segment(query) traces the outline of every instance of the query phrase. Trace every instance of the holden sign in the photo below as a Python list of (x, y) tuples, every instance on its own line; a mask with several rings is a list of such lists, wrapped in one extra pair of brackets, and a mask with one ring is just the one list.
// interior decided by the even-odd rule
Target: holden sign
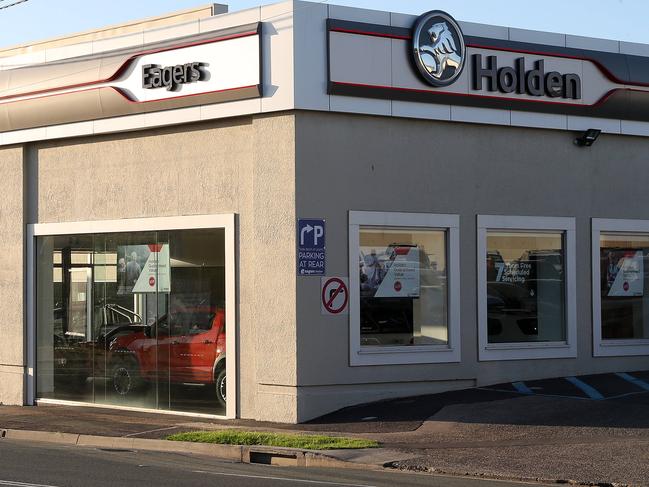
[(421, 16), (416, 23), (413, 36), (413, 47), (415, 64), (426, 81), (435, 86), (446, 86), (454, 82), (460, 75), (464, 66), (465, 56), (465, 47), (464, 38), (459, 26), (451, 16), (441, 11), (431, 11)]
[[(581, 99), (581, 80), (579, 75), (575, 73), (563, 74), (557, 71), (545, 71), (544, 60), (535, 60), (530, 70), (526, 70), (526, 61), (524, 57), (517, 58), (512, 66), (499, 66), (497, 55), (488, 55), (483, 62), (483, 54), (471, 54), (472, 61), (471, 70), (471, 90), (521, 94), (535, 97), (542, 96), (553, 98)], [(434, 87), (444, 87), (453, 84), (462, 74), (467, 53), (464, 36), (457, 22), (447, 13), (440, 11), (431, 11), (419, 17), (413, 26), (412, 46), (414, 62), (424, 80)]]
[[(649, 121), (649, 57), (568, 46), (563, 42), (544, 44), (541, 36), (520, 32), (520, 40), (511, 39), (499, 29), (485, 29), (458, 22), (445, 12), (434, 10), (415, 18), (406, 25), (401, 23), (374, 23), (332, 18), (327, 19), (328, 43), (328, 71), (327, 93), (331, 95), (412, 103), (435, 104), (446, 107), (458, 106), (625, 120)], [(412, 116), (415, 105), (393, 105), (393, 114)], [(494, 32), (496, 37), (488, 37), (489, 32)], [(511, 117), (510, 123), (520, 125)], [(451, 118), (457, 115), (451, 110)]]
[(482, 54), (473, 54), (473, 89), (478, 90), (483, 90), (483, 79), (485, 80), (489, 91), (499, 91), (503, 93), (515, 93), (536, 96), (560, 97), (564, 98), (581, 99), (581, 80), (578, 74), (561, 74), (555, 70), (545, 73), (544, 60), (537, 60), (534, 64), (534, 69), (526, 71), (525, 58), (521, 57), (516, 59), (514, 68), (509, 66), (498, 68), (497, 56), (487, 56), (486, 61), (483, 67)]

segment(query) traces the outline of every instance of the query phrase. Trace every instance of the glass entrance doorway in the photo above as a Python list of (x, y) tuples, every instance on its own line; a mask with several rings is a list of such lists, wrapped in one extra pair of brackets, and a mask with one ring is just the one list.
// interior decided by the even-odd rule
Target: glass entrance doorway
[(124, 406), (225, 415), (226, 398), (225, 247), (225, 229), (198, 229), (145, 232), (88, 234), (36, 237), (36, 332), (37, 337), (36, 394), (38, 398), (77, 401)]

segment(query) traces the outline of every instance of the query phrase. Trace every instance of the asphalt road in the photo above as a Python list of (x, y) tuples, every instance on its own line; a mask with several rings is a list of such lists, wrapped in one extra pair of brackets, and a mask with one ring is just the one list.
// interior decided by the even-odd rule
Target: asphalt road
[(212, 458), (180, 454), (122, 450), (109, 450), (17, 441), (2, 439), (0, 443), (0, 486), (29, 487), (55, 487), (139, 485), (172, 486), (222, 486), (257, 487), (261, 486), (364, 487), (424, 486), (433, 487), (478, 487), (487, 483), (489, 487), (510, 487), (529, 484), (458, 477), (450, 477), (421, 474), (363, 471), (344, 469), (307, 469), (226, 463)]

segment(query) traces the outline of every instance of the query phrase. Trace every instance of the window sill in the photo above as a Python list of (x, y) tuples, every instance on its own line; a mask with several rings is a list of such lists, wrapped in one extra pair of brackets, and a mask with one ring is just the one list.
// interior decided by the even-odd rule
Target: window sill
[(490, 343), (484, 348), (487, 350), (521, 350), (538, 349), (561, 348), (568, 348), (570, 347), (568, 343), (564, 341), (558, 342), (526, 342), (504, 343)]
[(350, 364), (352, 366), (402, 365), (417, 364), (453, 363), (460, 362), (460, 353), (458, 349), (451, 348), (447, 346), (433, 345), (432, 346), (386, 347), (378, 350), (374, 350), (364, 347), (352, 354)]
[(398, 353), (427, 352), (447, 352), (453, 350), (447, 345), (414, 345), (412, 346), (361, 346), (361, 349), (356, 353), (363, 355), (365, 354), (370, 355), (375, 354)]
[(523, 360), (555, 359), (556, 358), (576, 358), (577, 354), (576, 350), (576, 346), (563, 341), (564, 342), (550, 342), (516, 343), (489, 344), (480, 350), (479, 361)]
[(638, 356), (649, 355), (649, 339), (623, 339), (621, 340), (608, 340), (596, 344), (593, 356), (597, 357), (633, 356)]

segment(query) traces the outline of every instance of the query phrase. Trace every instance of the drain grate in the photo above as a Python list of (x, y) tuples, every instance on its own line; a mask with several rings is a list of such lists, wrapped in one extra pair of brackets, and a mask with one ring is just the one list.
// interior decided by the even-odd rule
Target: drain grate
[(99, 448), (98, 450), (106, 452), (123, 453), (134, 453), (137, 451), (129, 449), (111, 448)]
[(285, 466), (297, 466), (298, 461), (296, 454), (271, 452), (250, 451), (250, 463), (266, 465)]

